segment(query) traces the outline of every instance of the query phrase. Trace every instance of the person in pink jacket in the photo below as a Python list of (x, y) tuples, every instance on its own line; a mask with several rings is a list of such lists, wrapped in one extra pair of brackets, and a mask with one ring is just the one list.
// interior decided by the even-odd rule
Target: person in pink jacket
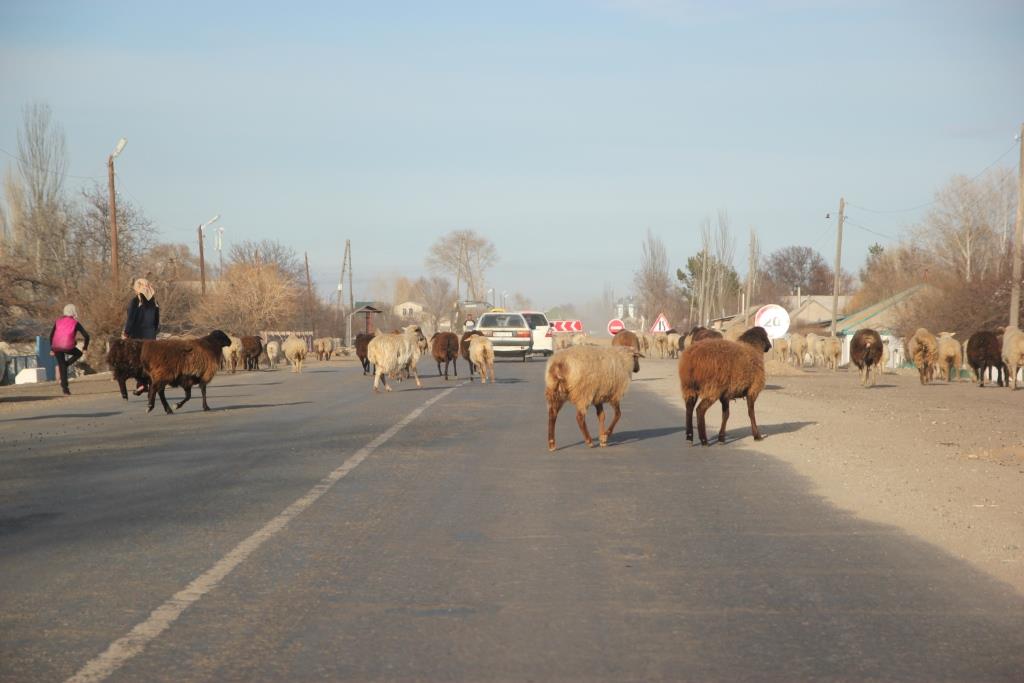
[[(72, 304), (67, 304), (63, 310), (63, 315), (56, 320), (50, 334), (51, 355), (56, 358), (58, 366), (58, 372), (63, 394), (69, 395), (68, 378), (68, 367), (79, 359), (88, 348), (90, 339), (89, 335), (77, 318), (77, 308)], [(78, 334), (82, 335), (84, 342), (83, 349), (77, 349), (76, 338)]]

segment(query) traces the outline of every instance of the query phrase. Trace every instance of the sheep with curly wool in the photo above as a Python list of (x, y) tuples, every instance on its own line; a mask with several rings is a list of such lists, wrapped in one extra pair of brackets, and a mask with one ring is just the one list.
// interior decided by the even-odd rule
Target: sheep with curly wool
[(221, 330), (215, 330), (208, 335), (197, 339), (175, 339), (151, 340), (143, 343), (141, 351), (142, 370), (150, 378), (147, 412), (152, 412), (157, 395), (167, 414), (173, 413), (164, 394), (166, 386), (181, 387), (185, 392), (185, 398), (175, 405), (178, 410), (191, 398), (191, 387), (198, 384), (202, 395), (202, 405), (204, 412), (209, 410), (206, 388), (220, 367), (223, 349), (231, 344), (230, 338)]
[(267, 342), (265, 351), (268, 359), (268, 364), (271, 369), (274, 369), (283, 357), (281, 351), (281, 342), (274, 340), (272, 340)]
[(841, 360), (843, 344), (840, 338), (833, 336), (820, 339), (821, 351), (825, 366), (835, 371), (837, 370)]
[(395, 376), (406, 368), (415, 378), (417, 387), (423, 387), (416, 369), (416, 362), (422, 353), (421, 341), (426, 342), (419, 325), (408, 325), (401, 334), (386, 334), (378, 330), (375, 337), (369, 342), (367, 350), (367, 360), (374, 365), (373, 391), (378, 393), (381, 382), (387, 392), (393, 391), (386, 381), (386, 376)]
[(907, 352), (919, 372), (919, 378), (922, 385), (928, 384), (938, 363), (938, 343), (934, 335), (924, 328), (919, 328), (907, 342)]
[(612, 346), (621, 346), (631, 348), (637, 352), (642, 352), (638, 336), (634, 333), (628, 330), (621, 330), (613, 336), (611, 343)]
[(804, 364), (804, 357), (807, 350), (807, 344), (805, 336), (795, 332), (790, 335), (789, 340), (790, 354), (789, 358), (793, 365), (801, 369)]
[(757, 427), (754, 405), (765, 384), (764, 354), (771, 350), (771, 343), (765, 330), (758, 326), (747, 330), (738, 341), (722, 340), (708, 340), (695, 344), (681, 355), (678, 366), (681, 391), (686, 410), (686, 440), (693, 442), (693, 412), (696, 407), (700, 443), (705, 446), (709, 445), (706, 432), (705, 413), (717, 401), (721, 402), (722, 418), (718, 441), (724, 444), (730, 401), (739, 398), (746, 398), (752, 433), (755, 441), (764, 438)]
[(290, 334), (281, 345), (281, 349), (286, 359), (292, 365), (292, 372), (301, 373), (303, 363), (307, 354), (307, 346), (305, 341), (294, 334)]
[[(594, 442), (586, 426), (586, 411), (589, 406), (594, 405), (598, 416), (600, 446), (605, 447), (621, 415), (620, 404), (629, 387), (632, 373), (637, 370), (639, 353), (629, 347), (602, 347), (580, 346), (557, 352), (547, 362), (545, 373), (545, 392), (548, 408), (548, 447), (550, 451), (556, 450), (555, 427), (558, 413), (566, 401), (576, 407), (578, 424), (586, 445), (591, 448)], [(610, 425), (605, 429), (604, 403), (610, 403), (615, 413)]]
[[(494, 371), (494, 349), (491, 340), (485, 336), (479, 335), (472, 335), (469, 340), (469, 355), (471, 368), (475, 366), (481, 377), (481, 383), (486, 384), (489, 380), (492, 384), (495, 382)], [(471, 371), (471, 382), (472, 380), (472, 369)]]
[(1008, 371), (1006, 386), (1010, 387), (1010, 379), (1013, 379), (1012, 389), (1017, 390), (1018, 372), (1024, 365), (1024, 333), (1020, 329), (1009, 326), (1003, 329), (1002, 359)]

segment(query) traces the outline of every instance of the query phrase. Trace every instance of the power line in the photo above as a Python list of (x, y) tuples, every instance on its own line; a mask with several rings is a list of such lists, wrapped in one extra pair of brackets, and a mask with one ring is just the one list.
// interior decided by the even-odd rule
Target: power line
[[(937, 203), (938, 199), (933, 200), (907, 208), (888, 210), (884, 210), (874, 209), (853, 204), (849, 204), (850, 207), (877, 214), (886, 214), (905, 213), (915, 211), (932, 205)], [(997, 164), (1008, 154), (1015, 149), (1021, 141), (1015, 138), (1014, 142), (1002, 153), (998, 157), (970, 179), (972, 182), (978, 178)]]
[(846, 223), (864, 231), (889, 240), (894, 240), (897, 239), (884, 233), (879, 232), (855, 221), (850, 220), (849, 215), (846, 218)]

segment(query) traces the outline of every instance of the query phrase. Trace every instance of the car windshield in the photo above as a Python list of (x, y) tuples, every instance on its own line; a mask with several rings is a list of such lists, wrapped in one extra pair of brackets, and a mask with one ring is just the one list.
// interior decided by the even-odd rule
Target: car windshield
[(549, 322), (543, 314), (539, 313), (523, 313), (522, 315), (527, 321), (530, 327), (535, 328), (541, 326), (548, 326)]
[(482, 316), (477, 327), (498, 328), (517, 328), (528, 327), (521, 315), (508, 313), (490, 313)]

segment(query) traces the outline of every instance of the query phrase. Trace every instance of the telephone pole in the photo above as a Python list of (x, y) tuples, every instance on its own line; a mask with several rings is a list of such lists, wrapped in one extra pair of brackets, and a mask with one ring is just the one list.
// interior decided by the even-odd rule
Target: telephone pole
[(119, 268), (118, 233), (116, 206), (114, 159), (121, 153), (127, 142), (125, 138), (120, 138), (114, 150), (108, 157), (109, 214), (111, 249), (111, 273), (113, 290), (117, 291), (120, 286)]
[(206, 289), (205, 260), (204, 249), (204, 232), (203, 225), (200, 225), (197, 230), (198, 235), (199, 247), (200, 272), (201, 278), (201, 295), (205, 297)]
[(1011, 328), (1019, 328), (1019, 315), (1021, 299), (1022, 261), (1022, 242), (1024, 242), (1024, 125), (1022, 123), (1018, 143), (1020, 149), (1018, 201), (1016, 215), (1016, 223), (1014, 237), (1010, 311), (1009, 316), (1009, 324)]
[(316, 332), (313, 319), (313, 297), (309, 267), (308, 252), (304, 252), (305, 260), (305, 269), (307, 289), (307, 302), (309, 327), (313, 332), (315, 337), (315, 332)]
[[(350, 240), (346, 240), (337, 292), (336, 311), (336, 326), (340, 325), (340, 320), (344, 290), (344, 281), (347, 272), (349, 279), (349, 308), (354, 310), (354, 295), (352, 285), (352, 275), (351, 252)], [(350, 334), (348, 328), (346, 326), (345, 341), (347, 345)]]
[(834, 279), (833, 291), (832, 314), (830, 333), (832, 337), (836, 335), (837, 317), (838, 301), (840, 281), (841, 267), (842, 233), (843, 228), (845, 205), (845, 199), (841, 196), (839, 204), (839, 210), (837, 228), (837, 236)]

